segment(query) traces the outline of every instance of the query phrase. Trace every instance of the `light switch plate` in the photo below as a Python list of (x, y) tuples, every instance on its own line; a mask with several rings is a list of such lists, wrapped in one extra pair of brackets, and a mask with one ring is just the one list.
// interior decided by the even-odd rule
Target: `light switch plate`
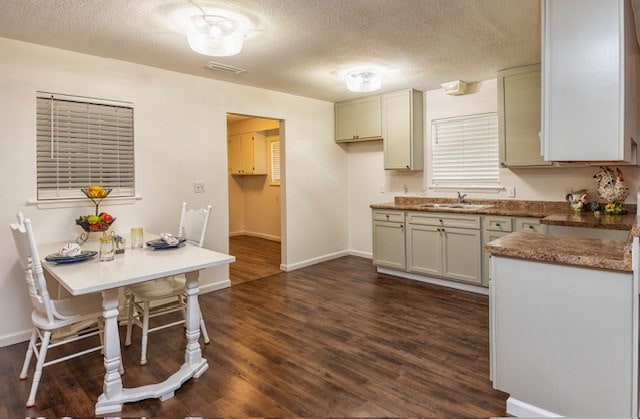
[(507, 187), (506, 186), (507, 195), (508, 197), (513, 198), (516, 196), (515, 187), (511, 186)]
[(194, 182), (194, 192), (197, 193), (204, 193), (205, 191), (205, 183), (203, 182)]

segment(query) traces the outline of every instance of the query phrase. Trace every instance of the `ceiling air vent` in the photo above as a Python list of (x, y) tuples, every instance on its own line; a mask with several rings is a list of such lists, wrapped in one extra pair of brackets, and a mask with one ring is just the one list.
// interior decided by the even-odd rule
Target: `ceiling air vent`
[(227, 65), (211, 61), (208, 61), (205, 65), (204, 67), (215, 71), (219, 71), (234, 74), (240, 74), (246, 72), (247, 70)]

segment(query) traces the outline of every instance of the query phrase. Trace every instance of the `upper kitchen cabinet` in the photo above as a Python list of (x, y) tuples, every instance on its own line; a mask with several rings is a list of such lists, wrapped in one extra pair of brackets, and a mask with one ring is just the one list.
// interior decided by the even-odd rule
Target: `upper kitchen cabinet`
[(636, 40), (631, 0), (543, 0), (542, 95), (542, 130), (544, 159), (551, 161), (611, 161), (636, 163), (635, 141), (639, 138), (639, 95), (640, 49)]
[(228, 150), (229, 172), (233, 175), (267, 175), (267, 163), (266, 134), (259, 132), (233, 135), (230, 135), (228, 139)]
[(347, 142), (371, 140), (378, 140), (382, 138), (381, 107), (380, 96), (377, 95), (339, 103), (335, 103), (335, 138), (336, 142)]
[(382, 97), (382, 116), (384, 159), (384, 167), (388, 170), (423, 170), (423, 114), (423, 92), (411, 89), (381, 95)]
[(545, 161), (541, 154), (540, 137), (541, 117), (541, 73), (539, 64), (499, 71), (497, 75), (498, 105), (498, 128), (500, 152), (500, 162), (503, 167), (524, 167), (547, 166), (553, 163)]

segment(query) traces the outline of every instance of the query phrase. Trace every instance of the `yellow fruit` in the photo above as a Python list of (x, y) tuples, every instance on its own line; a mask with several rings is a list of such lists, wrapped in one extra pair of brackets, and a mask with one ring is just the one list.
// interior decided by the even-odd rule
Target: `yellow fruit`
[(88, 224), (93, 225), (91, 224), (96, 224), (100, 222), (100, 217), (96, 215), (91, 215), (87, 217), (87, 220)]

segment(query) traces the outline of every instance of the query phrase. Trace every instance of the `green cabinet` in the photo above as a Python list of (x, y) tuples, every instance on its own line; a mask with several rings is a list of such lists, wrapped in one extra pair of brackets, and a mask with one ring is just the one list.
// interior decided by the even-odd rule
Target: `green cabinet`
[(377, 95), (349, 101), (341, 102), (335, 104), (335, 142), (347, 142), (371, 140), (378, 140), (382, 138), (381, 101), (380, 96)]
[(384, 169), (389, 170), (404, 170), (419, 171), (424, 169), (423, 128), (423, 92), (412, 89), (400, 91), (381, 95), (384, 160)]
[(408, 212), (407, 217), (407, 272), (438, 276), (449, 279), (475, 284), (481, 284), (481, 251), (480, 216), (472, 215)]
[(405, 259), (405, 213), (402, 211), (390, 211), (373, 210), (373, 265), (395, 269), (404, 270), (406, 266)]
[(541, 73), (539, 63), (528, 66), (499, 71), (497, 77), (498, 103), (498, 126), (500, 158), (500, 162), (503, 167), (524, 167), (547, 166), (553, 163), (545, 160), (541, 154), (541, 147), (539, 134), (541, 125)]

